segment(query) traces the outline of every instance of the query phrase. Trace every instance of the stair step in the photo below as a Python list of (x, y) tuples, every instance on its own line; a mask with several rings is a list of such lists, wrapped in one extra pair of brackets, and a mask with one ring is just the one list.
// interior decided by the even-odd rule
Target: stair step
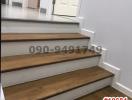
[[(54, 19), (55, 19), (55, 17), (56, 17), (56, 19), (57, 19), (57, 17), (58, 17), (58, 20), (31, 19), (31, 18), (30, 19), (28, 18), (28, 19), (25, 19), (25, 18), (8, 18), (8, 17), (6, 17), (5, 16), (1, 18), (2, 21), (32, 22), (32, 23), (75, 24), (79, 25), (79, 22), (78, 21), (75, 21), (71, 19), (68, 19), (68, 18), (63, 18), (61, 17), (59, 18), (59, 16), (54, 16)], [(52, 17), (52, 16), (51, 17)], [(52, 18), (51, 18), (52, 19)], [(60, 19), (60, 20), (59, 20)]]
[(32, 81), (40, 79), (49, 77), (60, 74), (69, 72), (81, 69), (89, 68), (95, 66), (97, 66), (100, 60), (100, 56), (95, 56), (97, 57), (93, 57), (82, 59), (74, 60), (58, 63), (46, 65), (43, 65), (35, 67), (27, 68), (19, 70), (10, 71), (1, 73), (1, 81), (3, 85), (3, 87), (13, 86), (14, 85), (23, 83)]
[(46, 23), (34, 22), (18, 21), (13, 21), (13, 20), (11, 21), (3, 20), (1, 21), (2, 25), (1, 29), (2, 33), (79, 33), (80, 31), (79, 24), (75, 24), (59, 23), (55, 23), (57, 22), (53, 23)]
[(84, 36), (78, 33), (46, 33), (48, 34), (44, 33), (3, 33), (1, 36), (1, 40), (2, 42), (17, 41), (35, 41), (50, 40), (66, 40), (81, 39), (89, 39), (89, 37)]
[(50, 97), (76, 88), (92, 83), (106, 78), (114, 76), (113, 75), (113, 74), (97, 66), (89, 68), (88, 68), (75, 71), (58, 75), (47, 78), (34, 81), (21, 84), (9, 87), (4, 88), (4, 91), (6, 100), (34, 100), (45, 99)]
[[(78, 47), (83, 48), (81, 47), (88, 46), (89, 40), (90, 40), (89, 37), (86, 37), (78, 33), (47, 33), (2, 33), (1, 40), (2, 41), (1, 46), (1, 57), (8, 56), (22, 55), (26, 54), (30, 54), (30, 48), (39, 48), (39, 50), (37, 49), (35, 49), (36, 52), (40, 51), (40, 48), (42, 53), (46, 48), (47, 51), (47, 47), (49, 52), (53, 52), (57, 46), (58, 47), (63, 48), (63, 47), (70, 48), (71, 46), (75, 48)], [(9, 51), (10, 49), (10, 53)]]
[(128, 97), (128, 100), (132, 100), (132, 99), (129, 98), (129, 97), (115, 89), (112, 87), (108, 86), (104, 88), (94, 92), (81, 97), (77, 99), (74, 100), (103, 100), (104, 97)]
[(32, 54), (22, 55), (12, 56), (6, 57), (2, 57), (1, 62), (1, 72), (7, 72), (15, 70), (28, 68), (35, 67), (39, 66), (52, 64), (62, 62), (76, 60), (80, 59), (93, 57), (100, 56), (101, 56), (101, 55), (95, 52), (91, 51), (87, 50), (89, 51), (86, 51), (84, 54), (84, 51), (82, 51), (79, 53), (73, 52), (75, 53), (63, 53), (65, 52), (56, 53), (40, 54)]

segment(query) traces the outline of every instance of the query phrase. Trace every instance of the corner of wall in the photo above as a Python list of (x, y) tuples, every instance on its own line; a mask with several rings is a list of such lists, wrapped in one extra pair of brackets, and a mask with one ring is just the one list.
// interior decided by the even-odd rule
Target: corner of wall
[(111, 86), (118, 90), (119, 91), (123, 93), (132, 98), (132, 90), (129, 88), (120, 83), (119, 81), (121, 73), (121, 69), (118, 68), (120, 67), (117, 67), (108, 63), (106, 58), (107, 52), (108, 50), (104, 48), (102, 48), (102, 56), (99, 63), (99, 66), (110, 72), (114, 74), (114, 76)]
[(86, 28), (81, 28), (81, 34), (86, 36), (89, 37), (90, 37), (89, 45), (90, 47), (92, 43), (93, 45), (94, 40), (95, 32), (90, 30), (84, 29)]
[[(111, 86), (118, 90), (119, 91), (123, 93), (132, 98), (132, 90), (129, 88), (120, 83), (119, 80), (121, 72), (121, 68), (120, 70), (119, 67), (117, 67), (108, 63), (106, 58), (108, 50), (106, 48), (102, 48), (102, 50), (101, 54), (102, 54), (99, 64), (99, 66), (112, 73), (115, 75), (112, 82)], [(84, 36), (89, 36), (91, 40), (90, 39), (90, 44), (88, 45), (96, 47), (98, 46), (95, 44), (94, 43), (95, 32), (90, 30), (88, 30), (84, 28), (81, 27), (81, 34), (86, 35)]]
[(0, 91), (0, 93), (1, 97), (0, 95), (0, 100), (5, 100), (3, 90), (0, 82), (1, 93)]

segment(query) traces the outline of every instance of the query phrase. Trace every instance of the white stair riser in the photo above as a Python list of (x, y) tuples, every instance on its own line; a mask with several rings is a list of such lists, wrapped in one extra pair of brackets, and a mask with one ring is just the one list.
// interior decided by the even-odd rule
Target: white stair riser
[(72, 90), (58, 95), (47, 99), (45, 100), (73, 100), (85, 95), (93, 92), (103, 88), (107, 86), (111, 85), (112, 81), (112, 77), (108, 78), (92, 83), (81, 87), (80, 87), (76, 89), (74, 89)]
[(30, 54), (29, 49), (31, 46), (36, 46), (34, 47), (40, 46), (42, 50), (43, 47), (47, 48), (44, 46), (48, 46), (49, 50), (49, 52), (53, 52), (55, 51), (55, 47), (57, 46), (61, 47), (61, 49), (65, 46), (67, 46), (68, 49), (70, 46), (74, 47), (75, 50), (77, 46), (83, 47), (84, 46), (88, 46), (88, 41), (90, 40), (86, 39), (78, 39), (76, 40), (63, 40), (47, 41), (34, 41), (18, 42), (2, 42), (1, 45), (1, 55), (2, 57), (5, 56), (21, 55), (24, 54)]
[(87, 58), (78, 60), (70, 61), (59, 63), (53, 64), (37, 67), (26, 69), (14, 71), (2, 73), (1, 75), (1, 79), (3, 87), (5, 87), (18, 84), (26, 82), (35, 80), (48, 77), (51, 76), (52, 76), (68, 72), (74, 71), (80, 69), (86, 68), (98, 65), (100, 57), (90, 57), (92, 58)]
[(80, 31), (79, 24), (70, 24), (54, 23), (47, 23), (31, 22), (26, 22), (18, 21), (20, 22), (16, 21), (2, 21), (2, 33), (79, 33)]

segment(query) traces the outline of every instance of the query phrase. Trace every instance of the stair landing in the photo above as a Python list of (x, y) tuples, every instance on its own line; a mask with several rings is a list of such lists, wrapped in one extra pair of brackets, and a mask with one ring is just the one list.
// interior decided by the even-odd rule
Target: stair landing
[(19, 21), (34, 22), (49, 23), (59, 23), (64, 24), (62, 23), (67, 24), (79, 24), (79, 23), (76, 18), (66, 17), (51, 15), (46, 14), (44, 13), (40, 13), (40, 11), (35, 9), (23, 8), (13, 6), (7, 5), (3, 5), (1, 6), (2, 8), (1, 12), (2, 11), (1, 15), (2, 14), (1, 18), (3, 19), (1, 20), (8, 21)]

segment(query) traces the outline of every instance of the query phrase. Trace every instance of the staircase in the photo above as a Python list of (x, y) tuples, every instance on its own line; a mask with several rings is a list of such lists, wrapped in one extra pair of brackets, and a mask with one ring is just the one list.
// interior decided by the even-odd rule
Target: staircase
[[(85, 47), (89, 45), (90, 38), (82, 35), (78, 33), (79, 27), (79, 23), (69, 23), (71, 22), (65, 23), (60, 23), (56, 25), (63, 27), (60, 32), (54, 31), (56, 23), (51, 23), (48, 25), (44, 21), (44, 25), (51, 26), (48, 32), (53, 32), (51, 33), (45, 33), (48, 31), (43, 30), (36, 32), (40, 28), (31, 30), (27, 24), (28, 27), (24, 26), (26, 23), (31, 24), (30, 22), (13, 21), (7, 20), (3, 20), (3, 28), (1, 40), (2, 41), (1, 50), (2, 57), (1, 60), (1, 78), (4, 94), (6, 100), (42, 100), (40, 99), (47, 100), (73, 100), (78, 98), (82, 96), (98, 90), (107, 86), (111, 85), (113, 74), (105, 70), (98, 65), (100, 60), (101, 54), (95, 52), (90, 50), (84, 51)], [(75, 49), (74, 51), (68, 49), (64, 51), (61, 49), (64, 47), (70, 47)], [(42, 51), (42, 47), (48, 49), (48, 54)], [(76, 29), (71, 29), (66, 32), (69, 26)], [(42, 22), (40, 23), (33, 22), (34, 25), (42, 24)], [(16, 22), (20, 31), (16, 29)], [(79, 51), (75, 48), (75, 47), (79, 47)], [(55, 47), (60, 47), (56, 53), (57, 48)], [(41, 50), (37, 49), (38, 45)], [(14, 27), (12, 26), (9, 25), (14, 25)]]

